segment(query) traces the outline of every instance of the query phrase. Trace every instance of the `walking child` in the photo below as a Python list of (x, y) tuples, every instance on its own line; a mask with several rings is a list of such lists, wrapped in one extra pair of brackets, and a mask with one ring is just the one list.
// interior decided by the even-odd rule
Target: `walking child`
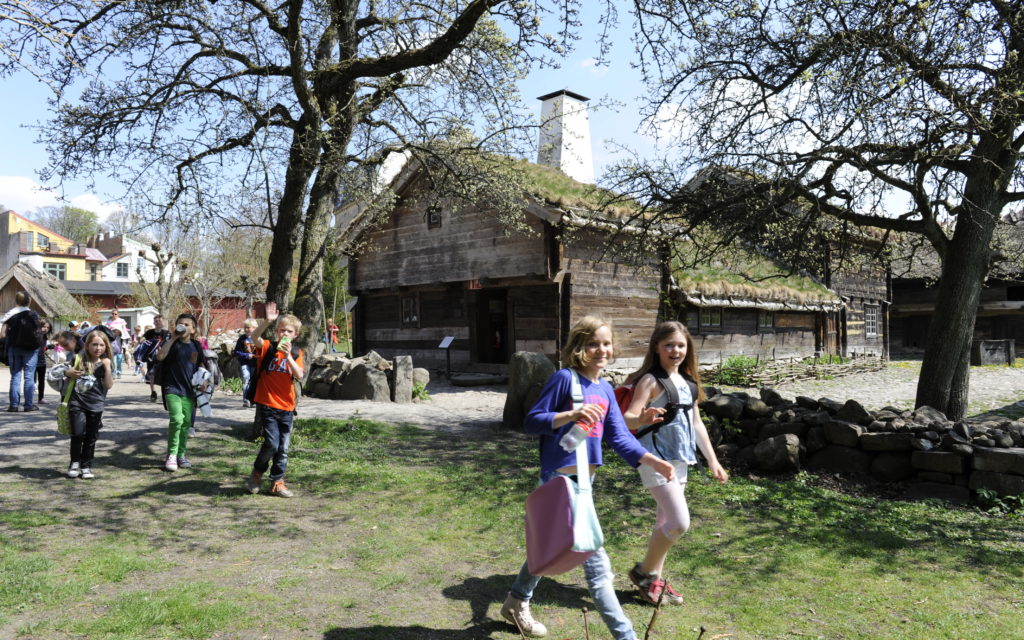
[(48, 360), (46, 356), (47, 351), (53, 349), (53, 346), (49, 344), (52, 327), (51, 323), (47, 320), (41, 318), (38, 335), (39, 349), (37, 357), (36, 372), (36, 391), (38, 395), (36, 404), (46, 404), (43, 398), (46, 386), (46, 382), (45, 378), (48, 364)]
[[(103, 425), (102, 418), (107, 392), (114, 385), (111, 346), (106, 335), (100, 331), (93, 331), (86, 337), (84, 350), (75, 357), (73, 366), (65, 372), (65, 376), (76, 381), (68, 402), (71, 430), (70, 453), (70, 463), (66, 474), (68, 478), (94, 479), (92, 467), (98, 434)], [(93, 380), (89, 380), (86, 376), (92, 376)]]
[(243, 409), (253, 406), (247, 398), (250, 384), (256, 365), (255, 344), (253, 333), (258, 324), (255, 319), (247, 318), (243, 323), (243, 332), (237, 340), (234, 349), (234, 356), (238, 360), (242, 385)]
[(634, 429), (641, 444), (671, 463), (675, 475), (668, 476), (648, 468), (637, 469), (643, 486), (649, 490), (657, 505), (657, 516), (644, 559), (630, 570), (629, 577), (647, 603), (657, 604), (660, 597), (665, 604), (682, 604), (683, 598), (663, 576), (664, 563), (671, 547), (690, 527), (690, 518), (685, 496), (688, 466), (697, 463), (696, 446), (700, 449), (714, 478), (723, 483), (728, 480), (728, 474), (719, 462), (697, 407), (704, 398), (698, 367), (698, 361), (692, 338), (683, 323), (671, 321), (659, 324), (652, 334), (642, 367), (629, 378), (636, 381), (633, 398), (625, 414), (626, 422)]
[[(286, 472), (292, 427), (298, 398), (294, 382), (304, 376), (304, 359), (301, 350), (292, 347), (291, 343), (303, 326), (298, 318), (289, 314), (278, 316), (275, 305), (268, 304), (267, 318), (256, 327), (254, 341), (258, 373), (253, 401), (257, 411), (256, 419), (262, 428), (263, 442), (255, 460), (251, 474), (245, 483), (246, 489), (253, 494), (259, 493), (263, 476), (269, 468), (271, 484), (270, 494), (286, 498), (293, 497), (294, 493), (285, 486), (284, 479)], [(264, 329), (276, 318), (277, 322), (275, 329), (277, 341), (273, 342), (261, 338)]]
[[(579, 472), (593, 474), (602, 463), (601, 442), (606, 442), (619, 455), (633, 466), (642, 465), (673, 479), (674, 467), (650, 453), (630, 434), (619, 409), (611, 386), (599, 376), (613, 358), (612, 330), (609, 322), (590, 316), (581, 319), (571, 330), (560, 358), (570, 369), (559, 370), (547, 381), (536, 403), (525, 418), (524, 431), (540, 435), (541, 483), (546, 482), (560, 475), (573, 476)], [(584, 562), (583, 567), (595, 606), (616, 640), (636, 640), (632, 623), (623, 612), (615, 593), (610, 561), (602, 547)], [(533, 618), (529, 604), (540, 578), (529, 573), (528, 563), (524, 563), (500, 611), (501, 615), (529, 637), (541, 637), (547, 634), (547, 627)], [(576, 470), (576, 453), (565, 451), (558, 442), (578, 422), (590, 424), (585, 443), (590, 469)], [(574, 410), (571, 393), (574, 370), (578, 374), (585, 404)]]
[(192, 379), (197, 370), (203, 366), (203, 355), (198, 343), (193, 339), (196, 333), (196, 319), (191, 313), (182, 313), (175, 320), (175, 332), (158, 350), (155, 357), (156, 366), (160, 371), (160, 381), (165, 406), (169, 415), (167, 454), (164, 463), (164, 469), (171, 472), (192, 467), (186, 455), (189, 432), (195, 414), (197, 391), (193, 386)]

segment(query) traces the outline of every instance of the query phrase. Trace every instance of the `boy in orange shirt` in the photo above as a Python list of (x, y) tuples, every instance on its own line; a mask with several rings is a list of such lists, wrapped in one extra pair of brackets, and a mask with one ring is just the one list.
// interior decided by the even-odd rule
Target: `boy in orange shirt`
[[(253, 472), (244, 485), (251, 494), (259, 493), (262, 476), (270, 468), (271, 495), (287, 498), (293, 497), (293, 492), (286, 487), (284, 483), (292, 426), (297, 402), (295, 382), (304, 376), (304, 359), (301, 350), (291, 346), (291, 340), (296, 337), (302, 325), (299, 319), (289, 314), (278, 316), (275, 305), (268, 304), (267, 318), (253, 331), (258, 375), (254, 399), (257, 410), (257, 419), (262, 426), (264, 440), (253, 466)], [(278, 320), (275, 330), (278, 341), (274, 343), (262, 339), (262, 332), (274, 319)], [(273, 358), (268, 363), (265, 358)]]

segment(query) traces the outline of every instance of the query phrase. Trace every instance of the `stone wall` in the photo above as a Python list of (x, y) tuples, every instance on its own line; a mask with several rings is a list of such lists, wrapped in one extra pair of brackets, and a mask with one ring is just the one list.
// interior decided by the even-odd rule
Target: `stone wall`
[(400, 355), (389, 361), (372, 350), (365, 355), (352, 359), (342, 354), (332, 354), (322, 355), (315, 359), (305, 384), (304, 395), (339, 400), (367, 400), (385, 402), (407, 403), (414, 401), (413, 388), (416, 383), (424, 387), (429, 383), (429, 373), (426, 369), (414, 368), (412, 358), (406, 355)]
[(961, 504), (969, 501), (972, 490), (990, 489), (1002, 496), (1024, 494), (1024, 422), (996, 418), (970, 423), (949, 421), (941, 412), (926, 406), (910, 411), (892, 407), (870, 412), (855, 400), (841, 402), (826, 398), (799, 397), (789, 401), (771, 389), (762, 389), (758, 398), (742, 392), (723, 394), (708, 387), (709, 398), (701, 405), (712, 438), (722, 455), (751, 468), (772, 472), (805, 470), (866, 475), (883, 482), (900, 482), (908, 498), (938, 498)]

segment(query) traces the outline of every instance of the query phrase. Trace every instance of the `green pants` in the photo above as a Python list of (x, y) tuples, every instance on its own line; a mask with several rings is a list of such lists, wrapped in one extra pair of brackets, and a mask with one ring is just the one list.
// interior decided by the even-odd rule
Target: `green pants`
[(195, 400), (187, 397), (168, 393), (165, 397), (169, 415), (168, 440), (168, 455), (174, 455), (178, 457), (185, 456), (188, 438), (188, 431), (192, 424), (192, 420), (195, 404)]

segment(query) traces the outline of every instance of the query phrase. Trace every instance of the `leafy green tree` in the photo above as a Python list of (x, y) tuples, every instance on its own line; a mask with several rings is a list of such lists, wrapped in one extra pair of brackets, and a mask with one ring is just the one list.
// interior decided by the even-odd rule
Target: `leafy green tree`
[(991, 249), (1007, 208), (1024, 199), (1021, 149), (1024, 144), (1024, 4), (999, 0), (855, 0), (808, 2), (801, 0), (636, 0), (636, 47), (643, 76), (651, 91), (646, 113), (674, 146), (674, 153), (661, 164), (631, 163), (618, 170), (621, 188), (643, 199), (666, 220), (676, 216), (732, 234), (748, 226), (771, 237), (773, 229), (799, 238), (801, 230), (869, 227), (925, 240), (941, 261), (936, 313), (932, 316), (916, 402), (938, 408), (955, 420), (963, 416), (967, 405), (969, 352), (982, 283), (1001, 256)]
[[(59, 114), (47, 131), (53, 173), (63, 177), (95, 172), (112, 174), (137, 193), (164, 205), (163, 223), (181, 224), (194, 215), (222, 216), (241, 195), (260, 194), (267, 198), (266, 216), (256, 222), (272, 232), (266, 298), (294, 311), (314, 333), (322, 326), (323, 264), (334, 209), (340, 198), (364, 197), (380, 206), (387, 203), (373, 170), (394, 152), (425, 163), (439, 176), (452, 173), (460, 164), (439, 156), (496, 151), (508, 154), (529, 144), (532, 137), (521, 126), (530, 118), (521, 106), (515, 83), (531, 66), (570, 46), (579, 0), (440, 0), (428, 3), (393, 0), (289, 0), (273, 4), (258, 0), (116, 2), (64, 1), (62, 28), (75, 35), (66, 53), (72, 64), (58, 60), (51, 73), (67, 89), (84, 71), (95, 75), (79, 98), (58, 101)], [(520, 191), (510, 198), (517, 174), (495, 155), (490, 172), (450, 181), (454, 197), (476, 198), (497, 212), (518, 210)], [(469, 122), (485, 133), (461, 144), (438, 144)], [(557, 37), (540, 32), (540, 16), (552, 11), (562, 23)], [(294, 278), (299, 283), (293, 305), (288, 291)], [(299, 342), (315, 342), (318, 336), (304, 333)], [(115, 68), (117, 76), (106, 80), (102, 73)], [(293, 254), (299, 250), (297, 273), (293, 269)]]
[(40, 208), (34, 217), (34, 221), (55, 232), (78, 243), (84, 244), (89, 237), (97, 233), (100, 229), (99, 219), (96, 213), (81, 208), (69, 206), (51, 206)]

